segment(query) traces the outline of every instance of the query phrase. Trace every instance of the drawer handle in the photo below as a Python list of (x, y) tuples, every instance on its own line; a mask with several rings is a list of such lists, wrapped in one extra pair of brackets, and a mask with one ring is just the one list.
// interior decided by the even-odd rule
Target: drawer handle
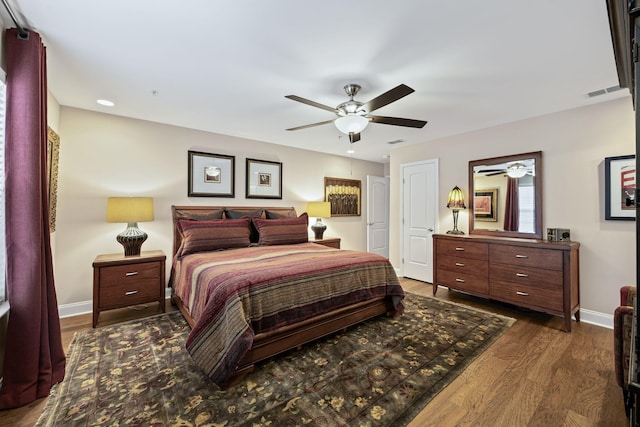
[(529, 294), (525, 292), (522, 292), (518, 291), (515, 293), (519, 296), (529, 296)]
[(524, 277), (529, 277), (529, 275), (527, 274), (520, 273), (516, 273), (517, 278), (518, 277), (521, 277), (526, 278)]
[(462, 247), (456, 247), (455, 250), (458, 251), (463, 251), (466, 250)]
[(464, 263), (460, 263), (456, 262), (455, 265), (459, 267), (464, 267), (465, 265)]
[(128, 296), (134, 295), (138, 293), (138, 291), (136, 290), (132, 291), (125, 292), (125, 295)]
[(130, 276), (134, 276), (140, 274), (137, 271), (135, 272), (129, 272), (125, 273), (125, 276), (129, 277)]
[(516, 254), (515, 257), (517, 258), (528, 259), (528, 256), (524, 255), (522, 255)]
[(456, 279), (455, 278), (456, 282), (463, 283), (465, 282), (465, 280), (457, 278)]

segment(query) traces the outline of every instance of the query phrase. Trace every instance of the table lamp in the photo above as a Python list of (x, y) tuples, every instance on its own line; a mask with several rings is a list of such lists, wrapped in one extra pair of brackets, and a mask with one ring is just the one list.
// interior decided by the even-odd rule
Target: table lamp
[(331, 216), (331, 204), (328, 202), (309, 202), (307, 206), (307, 214), (311, 217), (318, 217), (315, 223), (311, 225), (311, 228), (314, 233), (316, 240), (322, 240), (324, 231), (326, 230), (327, 226), (323, 223), (321, 218), (326, 218)]
[(447, 207), (453, 209), (454, 230), (447, 231), (447, 234), (457, 234), (455, 235), (466, 234), (462, 231), (458, 230), (457, 226), (459, 209), (466, 209), (464, 202), (464, 195), (461, 189), (457, 185), (449, 192)]
[(107, 222), (114, 222), (127, 223), (127, 227), (122, 233), (118, 234), (116, 240), (124, 246), (125, 256), (139, 256), (141, 251), (141, 246), (147, 238), (147, 234), (138, 228), (138, 222), (148, 222), (154, 220), (153, 198), (147, 197), (109, 197), (107, 204)]

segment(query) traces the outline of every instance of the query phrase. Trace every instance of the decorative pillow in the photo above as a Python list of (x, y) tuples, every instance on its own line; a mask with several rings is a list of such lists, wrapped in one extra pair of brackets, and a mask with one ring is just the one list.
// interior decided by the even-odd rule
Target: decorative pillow
[(242, 247), (247, 247), (251, 244), (249, 236), (250, 236), (249, 219), (243, 218), (244, 219), (226, 220), (209, 220), (203, 221), (183, 220), (179, 220), (177, 226), (178, 230), (182, 235), (182, 243), (176, 254), (177, 257), (182, 257), (189, 254), (200, 252)]
[(259, 235), (258, 245), (277, 245), (303, 243), (308, 241), (308, 218), (307, 213), (303, 213), (299, 217), (295, 218), (266, 219), (252, 218), (252, 222), (258, 231)]
[[(238, 211), (230, 209), (225, 209), (225, 217), (228, 219), (253, 218), (263, 218), (264, 209), (258, 209), (254, 211)], [(254, 225), (250, 221), (250, 239), (251, 243), (256, 243), (258, 240), (258, 231), (256, 230)]]
[(205, 214), (191, 213), (187, 213), (180, 210), (176, 210), (175, 216), (179, 219), (200, 220), (207, 220), (222, 219), (223, 215), (224, 209), (218, 209), (220, 210), (213, 211)]
[(267, 210), (264, 210), (266, 219), (270, 219), (289, 218), (295, 218), (295, 211), (291, 210), (288, 214), (282, 214), (275, 212)]
[(225, 218), (230, 219), (251, 218), (256, 217), (263, 218), (263, 209), (258, 209), (254, 211), (238, 211), (230, 209), (225, 209)]

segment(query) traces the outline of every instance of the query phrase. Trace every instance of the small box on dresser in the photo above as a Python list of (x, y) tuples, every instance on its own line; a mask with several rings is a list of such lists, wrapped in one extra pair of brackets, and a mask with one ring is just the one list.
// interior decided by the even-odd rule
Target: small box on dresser
[(497, 300), (563, 317), (565, 322), (565, 329), (570, 333), (572, 314), (579, 321), (580, 298), (579, 293), (579, 243), (566, 241), (550, 242), (542, 240), (471, 236), (456, 236), (435, 234), (433, 238), (434, 254), (434, 271), (433, 292), (435, 296), (439, 285), (491, 299)]
[(157, 301), (160, 305), (161, 310), (165, 313), (165, 266), (166, 256), (163, 251), (143, 251), (140, 256), (125, 256), (121, 254), (107, 254), (97, 256), (93, 263), (94, 274), (93, 289), (93, 328), (97, 325), (100, 312), (108, 310)]

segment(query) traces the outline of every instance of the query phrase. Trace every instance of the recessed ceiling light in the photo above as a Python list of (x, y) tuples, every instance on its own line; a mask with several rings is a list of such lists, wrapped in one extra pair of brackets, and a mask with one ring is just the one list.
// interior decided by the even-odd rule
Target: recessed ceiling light
[(352, 154), (355, 153), (355, 150), (351, 149), (347, 151), (348, 154)]
[(96, 102), (101, 105), (111, 107), (115, 105), (114, 102), (104, 99), (98, 99)]

